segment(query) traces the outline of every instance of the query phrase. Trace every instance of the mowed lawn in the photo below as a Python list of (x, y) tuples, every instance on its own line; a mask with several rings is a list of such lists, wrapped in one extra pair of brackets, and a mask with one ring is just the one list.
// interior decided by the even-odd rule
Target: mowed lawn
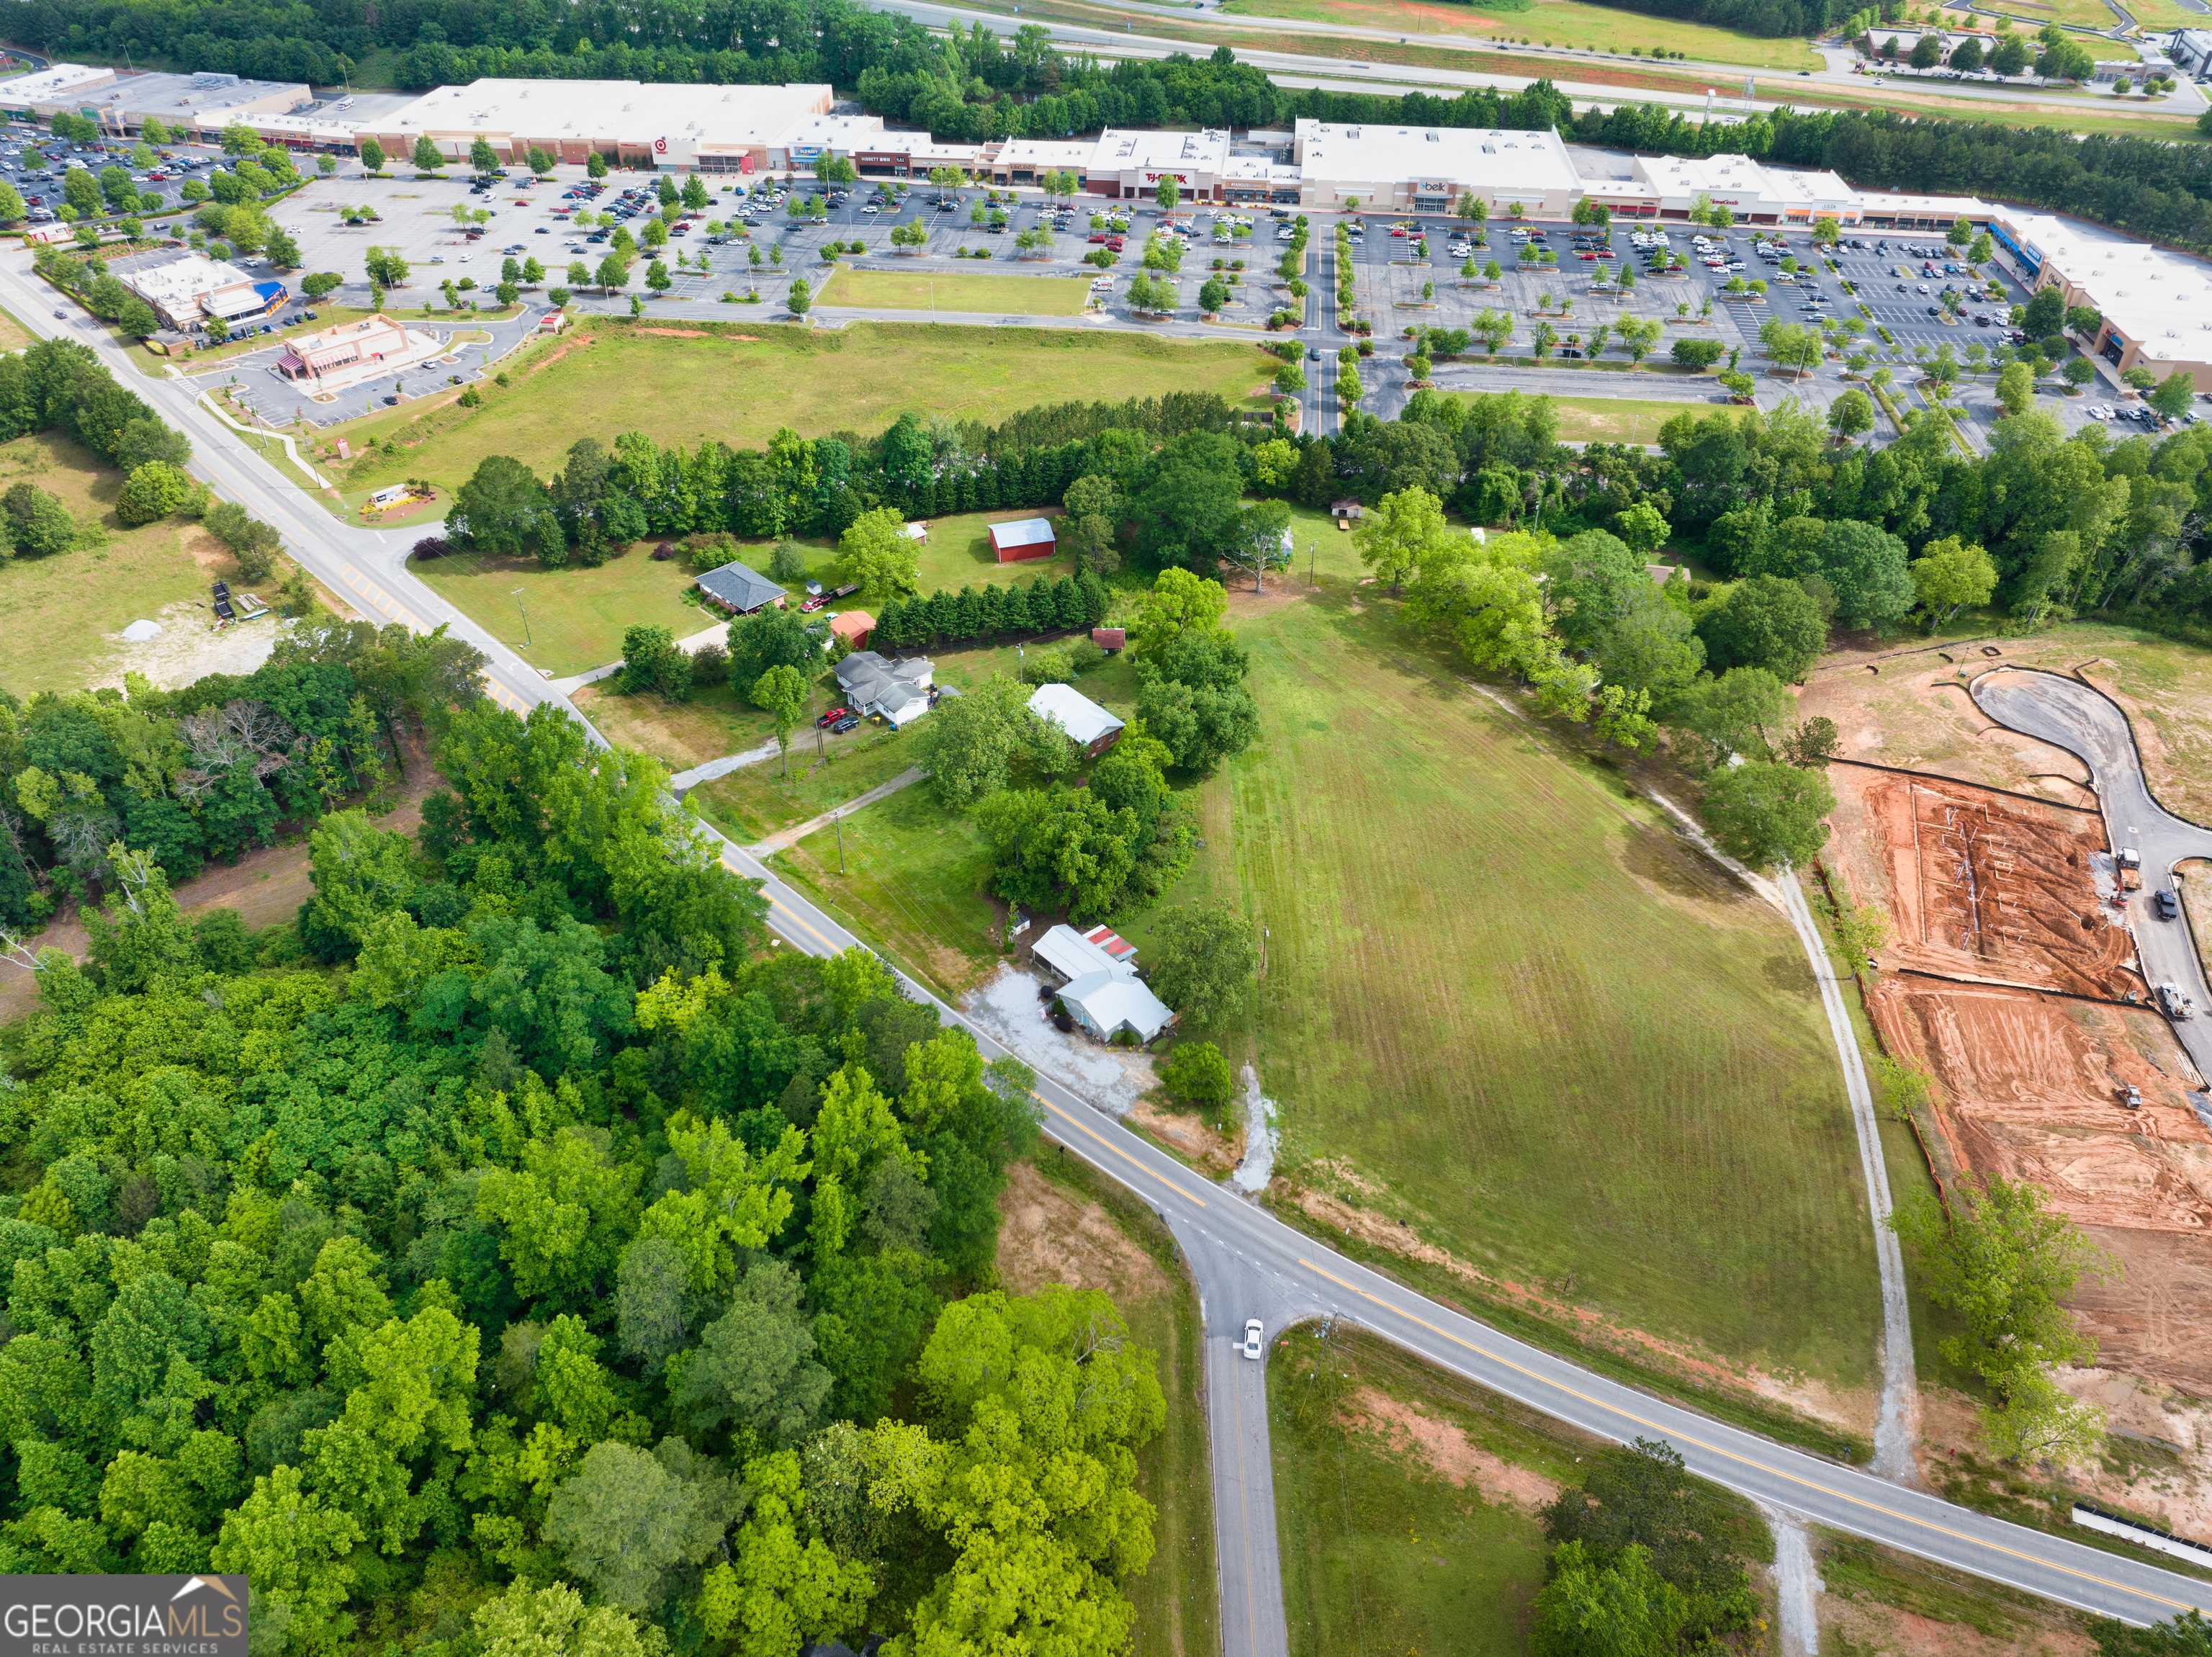
[(641, 544), (622, 557), (594, 568), (545, 569), (534, 561), (465, 553), (410, 563), (410, 571), (529, 661), (561, 677), (576, 673), (621, 659), (623, 633), (634, 624), (666, 625), (680, 639), (726, 619), (716, 612), (685, 600), (694, 579), (678, 561), (654, 561)]
[(480, 387), (481, 405), (468, 410), (450, 399), (367, 417), (325, 435), (347, 437), (356, 454), (389, 437), (398, 448), (346, 469), (343, 487), (351, 494), (419, 475), (450, 494), (488, 454), (510, 454), (546, 475), (580, 436), (610, 443), (622, 431), (641, 430), (661, 442), (690, 445), (712, 437), (737, 447), (759, 447), (783, 426), (811, 437), (843, 430), (873, 436), (909, 410), (929, 418), (1000, 420), (1021, 409), (1066, 401), (1115, 401), (1177, 391), (1213, 392), (1241, 404), (1267, 384), (1273, 362), (1251, 344), (1191, 341), (1124, 332), (861, 322), (836, 332), (763, 323), (746, 328), (639, 326), (619, 320), (595, 320), (511, 374), (512, 385)]
[(1720, 27), (1625, 11), (1582, 0), (1535, 0), (1533, 5), (1490, 11), (1477, 4), (1394, 3), (1389, 0), (1227, 0), (1222, 9), (1231, 14), (1273, 16), (1395, 30), (1402, 34), (1443, 34), (1490, 40), (1521, 40), (1621, 52), (1663, 49), (1682, 52), (1692, 59), (1790, 70), (1819, 67), (1819, 58), (1803, 39), (1754, 37)]
[(122, 477), (72, 440), (43, 433), (0, 444), (0, 490), (27, 481), (59, 498), (82, 526), (94, 526), (106, 541), (50, 557), (0, 559), (0, 686), (19, 695), (81, 688), (95, 679), (117, 649), (113, 637), (135, 618), (155, 618), (167, 605), (206, 597), (214, 576), (237, 576), (228, 555), (198, 525), (173, 519), (126, 530), (112, 512)]
[(1680, 414), (1703, 415), (1727, 411), (1722, 404), (1596, 396), (1553, 398), (1558, 417), (1558, 436), (1564, 442), (1655, 444), (1665, 423)]
[[(1856, 1384), (1869, 1377), (1877, 1315), (1870, 1228), (1838, 1067), (1801, 951), (1782, 918), (1690, 850), (1656, 809), (1494, 702), (1400, 625), (1387, 600), (1364, 611), (1348, 586), (1324, 580), (1321, 593), (1231, 617), (1251, 656), (1263, 739), (1200, 793), (1203, 851), (1170, 902), (1218, 897), (1246, 912), (1263, 937), (1264, 966), (1252, 1014), (1218, 1034), (1282, 1105), (1287, 1155), (1384, 1187), (1362, 1197), (1487, 1271), (1665, 1336), (1691, 1337), (1726, 1355)], [(1148, 917), (1116, 917), (1141, 947)]]
[(816, 296), (816, 304), (860, 308), (885, 308), (1033, 315), (1076, 315), (1083, 311), (1090, 289), (1087, 279), (1029, 275), (973, 275), (884, 269), (842, 267)]

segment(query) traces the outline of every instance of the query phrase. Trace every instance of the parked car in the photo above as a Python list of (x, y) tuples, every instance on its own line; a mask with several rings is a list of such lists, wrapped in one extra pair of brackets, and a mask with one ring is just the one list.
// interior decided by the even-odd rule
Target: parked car
[(842, 720), (851, 716), (849, 709), (841, 705), (824, 713), (817, 718), (817, 723), (818, 728), (828, 728)]
[(857, 715), (847, 713), (844, 716), (836, 722), (830, 728), (832, 734), (843, 734), (857, 728), (862, 722)]
[(2160, 889), (2153, 894), (2152, 906), (2159, 919), (2169, 921), (2178, 918), (2180, 911), (2177, 894), (2170, 889)]

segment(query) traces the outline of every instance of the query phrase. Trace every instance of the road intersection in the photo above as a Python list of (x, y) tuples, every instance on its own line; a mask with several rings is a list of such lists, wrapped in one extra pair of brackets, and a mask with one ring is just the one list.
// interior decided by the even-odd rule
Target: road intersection
[[(1272, 1331), (1304, 1317), (1346, 1317), (1443, 1368), (1609, 1441), (1650, 1437), (1673, 1444), (1691, 1470), (1775, 1508), (2086, 1611), (2148, 1623), (2193, 1607), (2212, 1612), (2212, 1582), (2007, 1522), (1727, 1426), (1491, 1329), (1338, 1252), (1224, 1187), (1206, 1181), (1057, 1081), (1040, 1077), (1036, 1090), (1046, 1135), (1138, 1194), (1160, 1214), (1186, 1252), (1203, 1308), (1224, 1648), (1227, 1657), (1283, 1657), (1288, 1649), (1266, 1421), (1265, 1366), (1237, 1357), (1232, 1343), (1246, 1317), (1261, 1316)], [(185, 383), (143, 375), (102, 329), (52, 317), (49, 297), (21, 257), (0, 257), (0, 301), (35, 333), (82, 342), (194, 442), (193, 471), (219, 492), (278, 528), (292, 557), (369, 620), (425, 631), (441, 625), (484, 654), (487, 692), (517, 711), (549, 702), (576, 714), (560, 688), (416, 579), (404, 562), (414, 532), (381, 532), (344, 526), (329, 515), (260, 451), (216, 417)], [(780, 942), (817, 955), (866, 945), (753, 857), (702, 825), (726, 868), (761, 884)], [(988, 1057), (1006, 1052), (988, 1033), (902, 973), (902, 985), (949, 1024), (969, 1029)], [(1334, 291), (1326, 249), (1316, 290)]]

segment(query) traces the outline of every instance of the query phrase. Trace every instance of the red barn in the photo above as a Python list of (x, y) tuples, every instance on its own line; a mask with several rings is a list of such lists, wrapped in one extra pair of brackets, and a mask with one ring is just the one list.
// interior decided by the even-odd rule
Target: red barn
[(1041, 516), (989, 526), (989, 534), (998, 563), (1020, 562), (1053, 557), (1056, 551), (1056, 534), (1051, 520)]

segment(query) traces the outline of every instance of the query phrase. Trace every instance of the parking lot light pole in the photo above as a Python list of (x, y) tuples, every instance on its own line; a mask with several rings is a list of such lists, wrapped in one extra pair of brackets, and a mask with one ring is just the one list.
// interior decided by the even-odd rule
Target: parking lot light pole
[(516, 598), (526, 631), (526, 648), (532, 648), (534, 643), (525, 601), (525, 589), (520, 586), (511, 590)]

